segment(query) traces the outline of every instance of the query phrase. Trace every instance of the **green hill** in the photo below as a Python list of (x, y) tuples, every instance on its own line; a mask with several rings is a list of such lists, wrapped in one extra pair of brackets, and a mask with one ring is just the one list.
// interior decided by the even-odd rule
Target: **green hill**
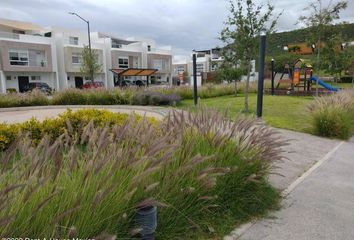
[[(310, 28), (307, 28), (303, 29), (299, 29), (291, 31), (275, 33), (267, 37), (267, 55), (276, 55), (284, 52), (283, 47), (287, 45), (287, 44), (294, 43), (306, 42), (307, 39), (311, 30)], [(331, 26), (333, 32), (341, 32), (344, 38), (353, 40), (354, 38), (354, 23), (349, 23), (351, 24), (345, 24), (335, 25)]]

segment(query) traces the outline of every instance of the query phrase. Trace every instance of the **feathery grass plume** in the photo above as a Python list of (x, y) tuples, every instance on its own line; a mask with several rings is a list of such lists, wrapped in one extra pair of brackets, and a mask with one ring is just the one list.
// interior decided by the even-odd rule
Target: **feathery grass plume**
[(321, 136), (344, 139), (348, 139), (352, 136), (353, 132), (354, 118), (354, 90), (343, 90), (339, 92), (332, 95), (319, 97), (315, 98), (315, 101), (308, 106), (309, 111), (312, 117), (312, 129), (315, 134)]
[[(75, 226), (75, 236), (91, 238), (105, 231), (123, 238), (129, 236), (129, 231), (134, 225), (133, 217), (137, 207), (142, 204), (146, 205), (169, 206), (159, 208), (158, 229), (157, 236), (162, 239), (171, 238), (188, 238), (208, 230), (208, 226), (212, 226), (214, 217), (231, 210), (237, 221), (247, 213), (250, 217), (258, 214), (247, 209), (269, 209), (275, 201), (276, 195), (269, 197), (271, 190), (264, 184), (269, 165), (276, 160), (281, 158), (278, 148), (282, 145), (274, 132), (253, 119), (238, 119), (231, 121), (221, 114), (203, 108), (195, 113), (174, 112), (164, 121), (156, 125), (145, 118), (129, 117), (115, 125), (99, 124), (89, 118), (84, 121), (87, 125), (83, 126), (73, 119), (70, 135), (66, 129), (55, 139), (43, 138), (34, 145), (29, 135), (19, 138), (18, 143), (6, 152), (2, 152), (0, 163), (7, 166), (1, 166), (0, 179), (7, 179), (0, 182), (0, 192), (13, 185), (21, 183), (25, 185), (0, 196), (1, 201), (5, 203), (0, 210), (0, 220), (13, 215), (13, 221), (5, 222), (0, 228), (0, 236), (5, 234), (20, 236), (57, 237), (68, 237), (69, 226)], [(247, 180), (254, 173), (258, 182)]]

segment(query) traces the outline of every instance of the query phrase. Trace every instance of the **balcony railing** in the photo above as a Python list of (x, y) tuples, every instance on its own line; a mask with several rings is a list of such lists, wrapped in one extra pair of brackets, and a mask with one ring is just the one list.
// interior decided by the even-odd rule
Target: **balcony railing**
[(165, 54), (171, 54), (171, 50), (162, 49), (156, 48), (150, 48), (148, 51), (148, 53), (152, 53)]
[(15, 33), (7, 32), (0, 32), (0, 38), (4, 38), (15, 39), (20, 39), (20, 35)]
[(11, 60), (9, 61), (11, 66), (30, 67), (47, 67), (47, 62), (45, 61), (19, 61)]

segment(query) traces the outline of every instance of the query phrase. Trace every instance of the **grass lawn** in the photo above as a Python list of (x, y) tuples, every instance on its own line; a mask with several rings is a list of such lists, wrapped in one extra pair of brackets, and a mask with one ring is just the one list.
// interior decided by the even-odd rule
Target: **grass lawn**
[[(267, 124), (274, 127), (288, 129), (303, 132), (310, 132), (311, 120), (306, 108), (307, 104), (311, 102), (314, 98), (310, 97), (282, 96), (273, 96), (265, 95), (263, 102), (263, 118)], [(238, 96), (226, 96), (199, 100), (200, 105), (202, 105), (223, 111), (227, 110), (229, 114), (233, 117), (242, 112), (244, 104), (244, 98), (242, 94)], [(257, 98), (256, 94), (250, 94), (249, 100), (250, 115), (256, 115), (256, 104)], [(193, 108), (193, 100), (183, 100), (177, 108), (186, 109)]]

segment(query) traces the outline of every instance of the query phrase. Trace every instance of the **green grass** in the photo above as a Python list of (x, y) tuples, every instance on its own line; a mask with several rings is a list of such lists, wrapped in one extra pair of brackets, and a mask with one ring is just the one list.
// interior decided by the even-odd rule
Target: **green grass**
[[(263, 120), (269, 125), (274, 127), (281, 128), (303, 132), (310, 132), (311, 124), (311, 119), (306, 107), (313, 99), (313, 97), (280, 96), (273, 96), (265, 95), (263, 102)], [(235, 117), (239, 113), (243, 112), (244, 102), (243, 94), (238, 96), (226, 96), (199, 100), (200, 105), (204, 105), (218, 110), (225, 111), (227, 110), (231, 117)], [(250, 94), (249, 99), (249, 108), (251, 116), (256, 114), (256, 104), (257, 98), (256, 94)], [(184, 100), (177, 106), (182, 109), (189, 109), (193, 108), (193, 100)]]

